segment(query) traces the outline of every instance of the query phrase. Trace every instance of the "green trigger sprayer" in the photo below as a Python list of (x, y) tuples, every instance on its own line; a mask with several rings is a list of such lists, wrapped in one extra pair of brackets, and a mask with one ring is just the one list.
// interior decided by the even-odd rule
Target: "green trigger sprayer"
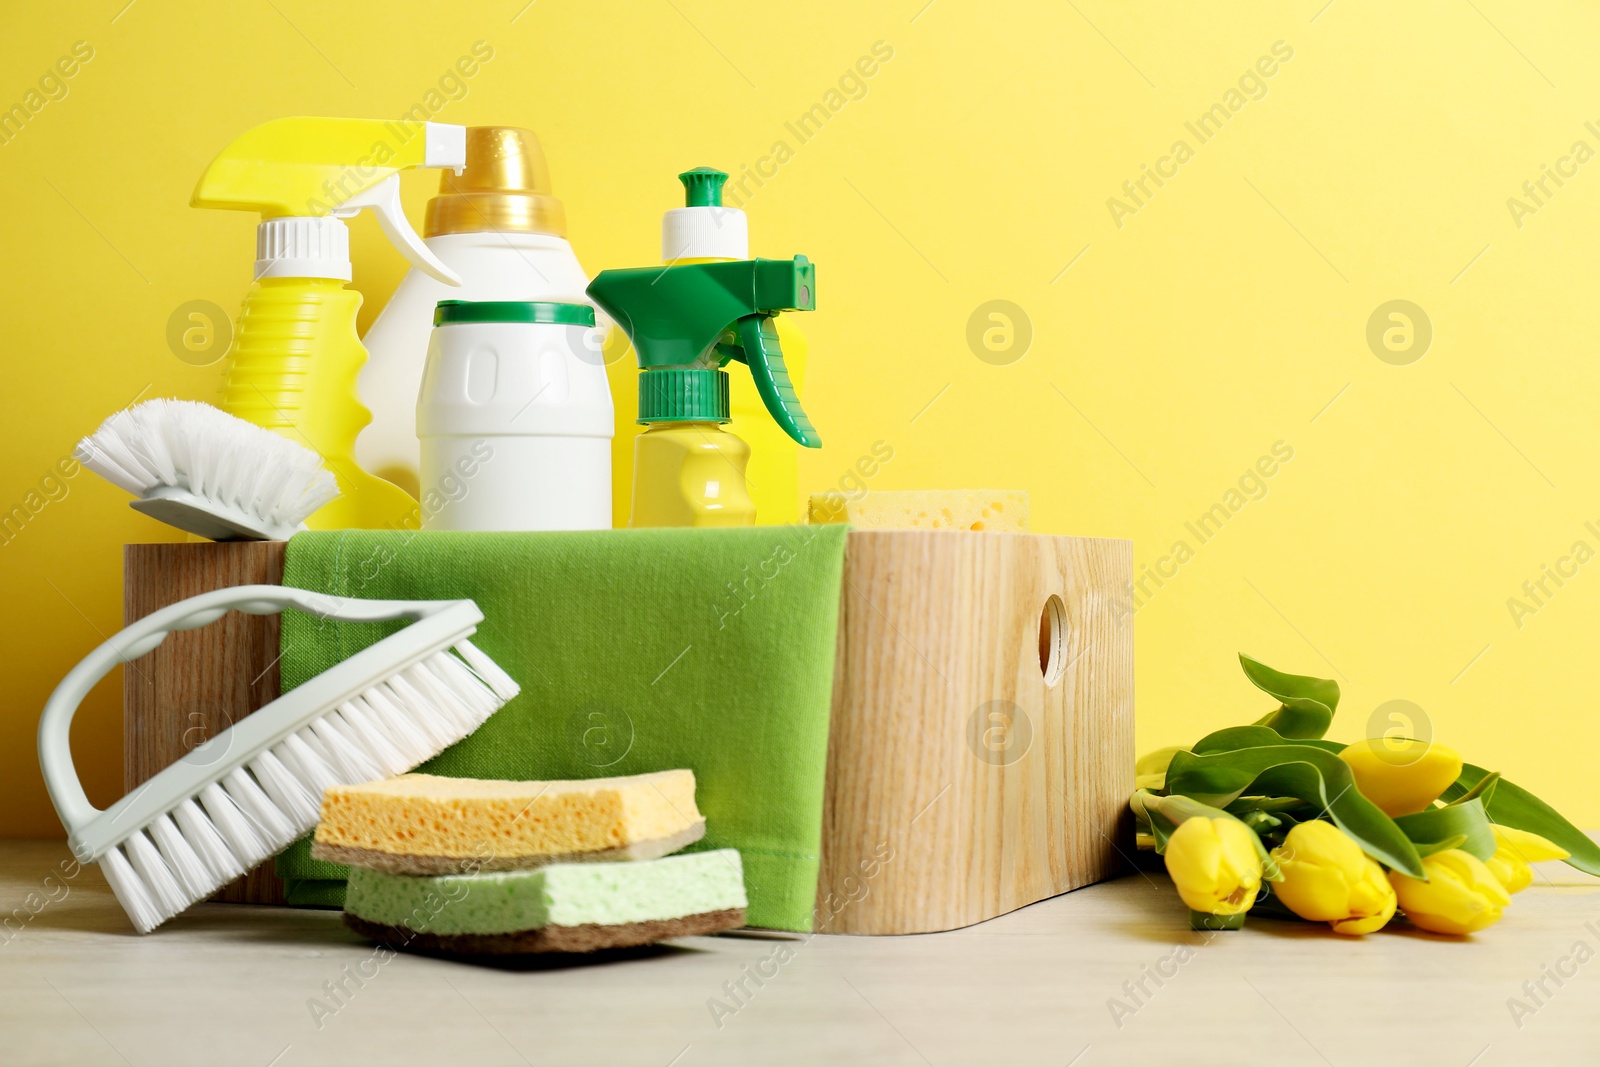
[(728, 361), (746, 364), (768, 413), (791, 438), (805, 447), (820, 447), (820, 438), (800, 405), (783, 358), (773, 317), (782, 312), (815, 309), (815, 267), (802, 255), (790, 260), (756, 259), (602, 271), (589, 286), (588, 295), (619, 323), (632, 342), (640, 365), (638, 421), (649, 428), (636, 439), (631, 526), (720, 526), (753, 524), (756, 513), (743, 478), (750, 447), (721, 426), (730, 420)]

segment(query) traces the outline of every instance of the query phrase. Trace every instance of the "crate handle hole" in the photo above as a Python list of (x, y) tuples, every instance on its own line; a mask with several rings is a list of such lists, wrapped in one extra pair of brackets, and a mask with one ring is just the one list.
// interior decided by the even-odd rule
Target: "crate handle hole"
[(1064, 603), (1058, 595), (1053, 594), (1048, 597), (1041, 612), (1038, 645), (1040, 668), (1047, 686), (1053, 687), (1060, 682), (1066, 667), (1065, 651), (1067, 632), (1067, 625)]

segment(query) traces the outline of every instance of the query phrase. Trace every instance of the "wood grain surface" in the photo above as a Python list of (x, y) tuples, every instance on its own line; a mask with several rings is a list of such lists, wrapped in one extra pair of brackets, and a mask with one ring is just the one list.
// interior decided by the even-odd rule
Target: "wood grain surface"
[[(818, 896), (820, 930), (862, 934), (926, 932), (966, 926), (1106, 877), (1121, 867), (1117, 849), (1133, 852), (1123, 814), (1134, 776), (1132, 619), (1121, 598), (1131, 575), (1131, 545), (1125, 541), (1020, 534), (929, 531), (856, 531), (849, 536), (829, 748), (822, 866)], [(1061, 616), (1052, 622), (1047, 604), (1058, 597)]]
[[(196, 630), (175, 632), (149, 654), (124, 669), (125, 788), (129, 792), (195, 747), (278, 696), (279, 617), (231, 612), (218, 622)], [(174, 602), (214, 589), (243, 584), (281, 584), (285, 543), (181, 543), (127, 544), (124, 563), (124, 626)], [(282, 886), (269, 861), (217, 892), (213, 899), (240, 903), (282, 903)]]

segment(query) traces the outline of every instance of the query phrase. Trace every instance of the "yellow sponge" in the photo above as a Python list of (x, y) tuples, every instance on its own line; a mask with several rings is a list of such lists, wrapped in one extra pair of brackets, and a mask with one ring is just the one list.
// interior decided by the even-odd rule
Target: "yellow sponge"
[(1019, 490), (930, 490), (926, 491), (872, 491), (854, 502), (838, 492), (811, 495), (809, 505), (809, 522), (814, 523), (849, 523), (865, 529), (942, 529), (1023, 532), (1027, 530), (1029, 502), (1028, 492)]
[(695, 804), (693, 771), (672, 770), (647, 774), (576, 781), (522, 782), (452, 778), (418, 774), (326, 790), (312, 848), (313, 857), (403, 874), (460, 873), (463, 869), (498, 870), (532, 867), (558, 861), (651, 859), (672, 853), (703, 836), (705, 824)]

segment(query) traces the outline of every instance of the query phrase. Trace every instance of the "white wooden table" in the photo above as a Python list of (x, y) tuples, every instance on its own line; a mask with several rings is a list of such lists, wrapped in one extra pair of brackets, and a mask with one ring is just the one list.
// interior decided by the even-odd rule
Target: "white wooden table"
[[(334, 912), (204, 904), (145, 938), (133, 934), (95, 867), (64, 883), (48, 876), (67, 855), (61, 843), (0, 841), (0, 1063), (73, 1065), (418, 1065), (622, 1064), (658, 1067), (712, 1064), (1067, 1064), (1296, 1065), (1439, 1064), (1447, 1067), (1600, 1062), (1600, 885), (1559, 865), (1551, 866), (1498, 926), (1464, 943), (1411, 931), (1347, 941), (1303, 925), (1257, 920), (1241, 933), (1194, 935), (1165, 878), (1136, 875), (1081, 890), (959, 932), (898, 937), (740, 935), (687, 939), (637, 957), (583, 965), (516, 963), (489, 966), (412, 956), (388, 959), (345, 929)], [(1550, 995), (1535, 1006), (1523, 984), (1542, 980)], [(1537, 1009), (1513, 1020), (1511, 997)]]

